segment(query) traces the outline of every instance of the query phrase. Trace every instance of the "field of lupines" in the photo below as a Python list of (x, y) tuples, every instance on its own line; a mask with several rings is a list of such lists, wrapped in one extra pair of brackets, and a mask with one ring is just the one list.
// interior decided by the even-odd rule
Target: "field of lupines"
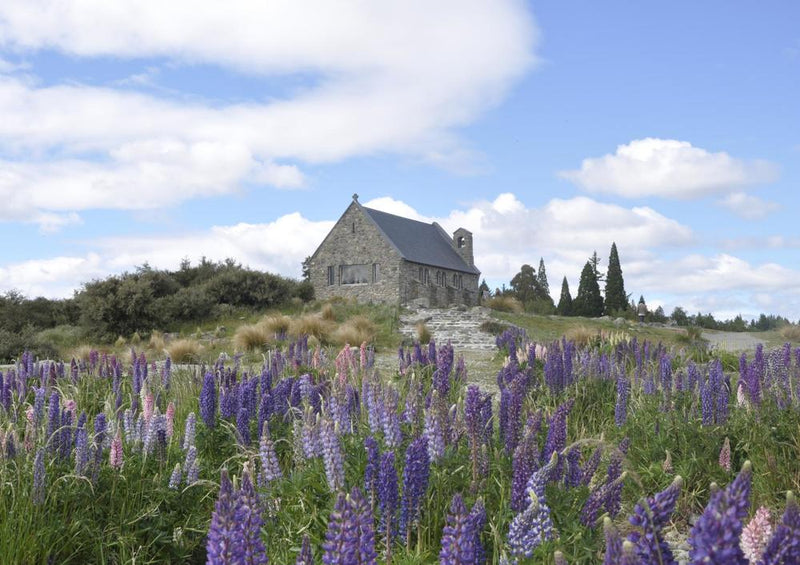
[(506, 331), (497, 342), (507, 359), (491, 392), (472, 384), (450, 345), (420, 345), (398, 352), (399, 370), (382, 376), (373, 367), (373, 351), (364, 347), (333, 352), (309, 348), (305, 339), (268, 354), (260, 367), (246, 367), (236, 358), (207, 367), (172, 369), (169, 359), (153, 361), (134, 351), (124, 360), (94, 353), (87, 362), (37, 363), (26, 354), (0, 378), (0, 563), (501, 563), (800, 563), (800, 512), (791, 493), (800, 481), (800, 349), (759, 350), (730, 368), (716, 360), (697, 364), (661, 346), (635, 340), (580, 349), (565, 340), (545, 345), (528, 343), (524, 332)]

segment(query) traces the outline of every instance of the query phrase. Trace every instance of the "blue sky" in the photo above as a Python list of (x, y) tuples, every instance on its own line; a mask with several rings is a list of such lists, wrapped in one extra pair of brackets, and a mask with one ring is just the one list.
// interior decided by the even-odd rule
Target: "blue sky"
[(477, 1), (334, 3), (320, 1), (211, 3), (195, 2), (5, 0), (0, 5), (0, 200), (0, 235), (6, 243), (0, 256), (0, 290), (17, 289), (29, 295), (68, 296), (84, 281), (144, 264), (173, 269), (185, 257), (236, 258), (244, 264), (293, 276), (357, 191), (363, 204), (475, 232), (476, 262), (491, 286), (507, 283), (521, 265), (544, 258), (554, 295), (566, 275), (574, 295), (581, 266), (596, 248), (605, 263), (612, 240), (618, 245), (627, 291), (669, 311), (676, 305), (724, 317), (772, 312), (800, 319), (800, 195), (800, 5), (789, 1), (760, 6), (743, 2), (557, 2)]

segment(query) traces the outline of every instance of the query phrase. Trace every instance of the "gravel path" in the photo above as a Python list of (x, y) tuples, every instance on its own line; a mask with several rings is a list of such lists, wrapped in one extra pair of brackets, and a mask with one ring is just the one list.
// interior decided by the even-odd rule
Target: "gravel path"
[(718, 332), (702, 332), (702, 338), (708, 340), (710, 347), (722, 350), (734, 352), (749, 350), (754, 350), (758, 344), (766, 345), (766, 343), (763, 339), (757, 338), (751, 334), (746, 332)]

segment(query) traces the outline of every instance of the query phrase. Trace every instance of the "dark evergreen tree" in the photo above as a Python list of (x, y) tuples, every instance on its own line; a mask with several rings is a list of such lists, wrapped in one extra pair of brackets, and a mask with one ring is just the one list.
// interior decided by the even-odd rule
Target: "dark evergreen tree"
[(605, 313), (610, 314), (627, 310), (628, 302), (624, 287), (624, 283), (616, 244), (612, 243), (605, 283)]
[(603, 311), (603, 299), (601, 295), (595, 269), (590, 259), (585, 265), (581, 274), (577, 296), (573, 302), (573, 310), (575, 315), (590, 317), (597, 317), (602, 315)]
[(539, 294), (538, 282), (535, 271), (530, 265), (524, 264), (516, 275), (511, 279), (510, 283), (515, 295), (521, 302), (526, 303), (535, 300)]
[(301, 266), (302, 268), (302, 281), (310, 282), (311, 278), (311, 256), (307, 256), (303, 261)]
[(479, 290), (481, 293), (490, 291), (490, 289), (484, 278), (479, 286)]
[(538, 284), (542, 293), (547, 294), (545, 295), (550, 296), (550, 292), (549, 285), (547, 278), (545, 266), (543, 259), (544, 258), (540, 258), (538, 270), (537, 277)]
[(596, 280), (601, 283), (605, 278), (605, 273), (600, 272), (599, 268), (600, 260), (597, 254), (597, 251), (595, 250), (589, 260)]
[(573, 315), (573, 302), (566, 277), (563, 278), (560, 299), (557, 308), (557, 314), (563, 316), (569, 316)]

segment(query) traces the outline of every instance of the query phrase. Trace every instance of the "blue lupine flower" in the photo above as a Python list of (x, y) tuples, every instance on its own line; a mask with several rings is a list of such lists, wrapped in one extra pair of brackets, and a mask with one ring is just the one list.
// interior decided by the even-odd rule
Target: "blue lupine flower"
[(511, 555), (515, 557), (531, 557), (535, 549), (544, 542), (557, 537), (550, 514), (550, 509), (545, 503), (541, 502), (533, 490), (529, 490), (530, 502), (526, 510), (516, 516), (510, 526), (508, 536), (508, 544)]
[(636, 552), (643, 563), (659, 563), (665, 565), (674, 565), (676, 562), (668, 545), (664, 540), (661, 533), (662, 528), (668, 523), (674, 510), (682, 485), (682, 480), (681, 476), (676, 476), (671, 485), (661, 492), (652, 497), (645, 498), (635, 506), (633, 514), (629, 520), (631, 524), (636, 529), (628, 535), (628, 540), (635, 544)]
[(37, 451), (34, 461), (33, 483), (32, 490), (32, 500), (33, 504), (38, 506), (44, 503), (46, 494), (45, 485), (46, 478), (44, 458), (44, 449), (40, 447)]
[(205, 374), (204, 380), (200, 394), (199, 403), (201, 417), (209, 429), (214, 429), (216, 418), (217, 396), (215, 379), (211, 371)]
[(439, 561), (441, 565), (463, 565), (475, 563), (475, 550), (474, 546), (475, 537), (472, 530), (472, 523), (463, 500), (460, 494), (456, 494), (453, 498), (443, 531)]
[(427, 490), (429, 477), (430, 464), (427, 447), (427, 441), (426, 437), (420, 437), (411, 442), (406, 452), (405, 465), (403, 473), (403, 490), (401, 504), (400, 528), (408, 535), (413, 525), (419, 520), (422, 500)]

